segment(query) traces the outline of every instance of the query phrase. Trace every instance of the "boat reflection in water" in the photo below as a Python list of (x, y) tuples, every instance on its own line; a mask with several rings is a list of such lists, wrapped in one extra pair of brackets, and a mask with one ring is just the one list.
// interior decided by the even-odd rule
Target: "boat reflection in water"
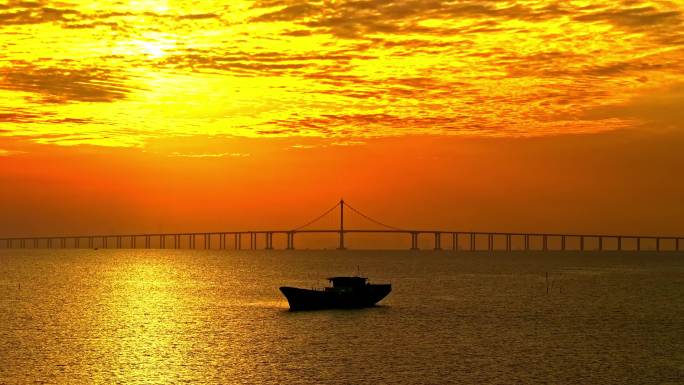
[(280, 287), (280, 291), (284, 294), (288, 301), (290, 306), (290, 310), (309, 310), (343, 308), (358, 308), (371, 307), (388, 295), (391, 290), (391, 284), (370, 284), (367, 278), (355, 276), (353, 277), (335, 277), (327, 278), (333, 286), (320, 289), (305, 289), (285, 286)]

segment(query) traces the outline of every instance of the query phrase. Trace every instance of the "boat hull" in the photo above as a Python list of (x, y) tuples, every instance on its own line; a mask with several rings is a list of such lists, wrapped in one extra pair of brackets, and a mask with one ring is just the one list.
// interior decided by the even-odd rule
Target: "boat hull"
[(314, 290), (291, 287), (280, 287), (280, 290), (287, 299), (290, 306), (290, 310), (306, 310), (333, 309), (337, 308), (344, 309), (371, 307), (388, 295), (391, 291), (391, 284), (369, 284), (361, 287), (329, 290)]

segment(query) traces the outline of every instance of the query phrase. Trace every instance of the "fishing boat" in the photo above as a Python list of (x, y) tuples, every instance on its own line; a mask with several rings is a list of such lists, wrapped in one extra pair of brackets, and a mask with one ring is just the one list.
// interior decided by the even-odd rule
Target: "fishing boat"
[(358, 308), (371, 307), (388, 295), (391, 291), (391, 284), (373, 284), (369, 283), (368, 278), (356, 276), (350, 277), (342, 276), (328, 278), (331, 286), (318, 289), (306, 289), (284, 286), (279, 289), (287, 299), (291, 310), (309, 310), (343, 308)]

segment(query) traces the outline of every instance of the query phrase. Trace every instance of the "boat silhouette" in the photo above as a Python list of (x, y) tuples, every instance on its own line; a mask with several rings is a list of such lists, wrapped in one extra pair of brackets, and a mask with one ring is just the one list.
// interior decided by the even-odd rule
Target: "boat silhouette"
[(306, 289), (284, 286), (279, 289), (287, 299), (291, 310), (307, 310), (330, 309), (338, 308), (345, 309), (371, 307), (388, 295), (391, 291), (391, 284), (369, 284), (368, 278), (356, 276), (352, 277), (347, 277), (342, 276), (328, 278), (332, 286), (319, 289)]

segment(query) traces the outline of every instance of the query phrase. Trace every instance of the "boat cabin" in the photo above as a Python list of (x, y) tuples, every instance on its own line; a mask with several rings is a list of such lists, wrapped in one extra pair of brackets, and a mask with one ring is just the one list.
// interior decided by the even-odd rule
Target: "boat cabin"
[(354, 287), (363, 286), (367, 283), (367, 278), (361, 277), (331, 277), (327, 279), (332, 283), (333, 288), (346, 287)]

